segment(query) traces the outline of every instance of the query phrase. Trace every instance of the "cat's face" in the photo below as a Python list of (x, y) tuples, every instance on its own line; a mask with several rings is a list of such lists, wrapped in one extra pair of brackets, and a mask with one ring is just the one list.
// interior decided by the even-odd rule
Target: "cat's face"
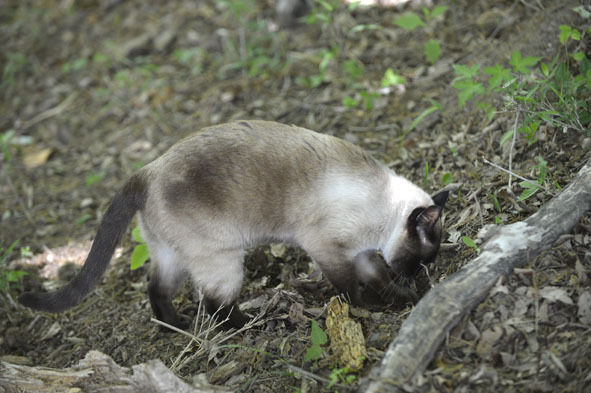
[(427, 207), (421, 207), (415, 208), (409, 216), (407, 220), (403, 235), (403, 241), (400, 242), (400, 247), (394, 257), (389, 264), (394, 275), (409, 277), (414, 276), (420, 269), (422, 265), (427, 265), (434, 261), (438, 253), (442, 235), (442, 225), (440, 219), (441, 213), (449, 193), (445, 191), (437, 194), (433, 197), (434, 205)]

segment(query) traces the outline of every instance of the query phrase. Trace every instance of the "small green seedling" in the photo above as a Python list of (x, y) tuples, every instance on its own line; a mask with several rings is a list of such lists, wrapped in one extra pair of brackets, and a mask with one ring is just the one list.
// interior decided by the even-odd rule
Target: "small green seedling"
[(307, 351), (304, 358), (306, 362), (314, 361), (315, 362), (319, 360), (323, 355), (323, 351), (321, 347), (327, 343), (328, 339), (327, 335), (319, 326), (316, 321), (312, 320), (312, 325), (310, 339), (312, 345)]
[[(408, 31), (411, 31), (419, 27), (424, 27), (435, 18), (443, 14), (447, 11), (448, 7), (439, 5), (434, 7), (432, 11), (423, 6), (424, 21), (420, 16), (413, 12), (407, 12), (395, 20), (394, 24)], [(430, 39), (426, 44), (424, 50), (425, 55), (428, 61), (433, 64), (437, 61), (440, 56), (441, 52), (440, 42), (438, 40)]]
[(518, 199), (518, 201), (524, 201), (532, 196), (541, 189), (546, 179), (547, 171), (547, 163), (542, 157), (538, 156), (538, 164), (536, 165), (538, 172), (538, 177), (537, 182), (526, 181), (522, 181), (518, 184), (524, 189)]
[(447, 172), (443, 174), (441, 178), (441, 183), (445, 185), (447, 185), (453, 182), (453, 176), (451, 173)]
[(477, 252), (477, 254), (480, 254), (480, 249), (477, 245), (475, 241), (470, 237), (466, 236), (462, 236), (461, 240), (462, 240), (465, 245), (471, 248)]
[(431, 106), (423, 111), (418, 117), (414, 119), (411, 125), (407, 131), (408, 132), (412, 131), (425, 117), (434, 112), (442, 109), (442, 108), (441, 104), (437, 101), (432, 99), (429, 99)]
[(384, 75), (381, 82), (381, 87), (385, 88), (387, 87), (401, 85), (405, 83), (406, 83), (406, 81), (404, 77), (395, 73), (391, 68), (388, 68), (384, 74)]
[(134, 248), (131, 259), (131, 270), (134, 270), (142, 266), (149, 258), (149, 253), (148, 248), (143, 238), (139, 227), (135, 227), (132, 231), (132, 237), (138, 244)]
[(101, 171), (102, 172), (99, 172), (93, 173), (87, 176), (86, 181), (86, 187), (90, 187), (95, 184), (101, 182), (105, 176), (105, 173)]
[(349, 371), (347, 367), (339, 368), (335, 366), (332, 370), (329, 376), (330, 380), (328, 387), (329, 389), (339, 382), (345, 385), (350, 385), (354, 383), (357, 377), (353, 374), (349, 374)]
[[(13, 286), (18, 286), (20, 278), (28, 274), (27, 272), (18, 270), (11, 270), (6, 268), (8, 260), (14, 249), (17, 245), (19, 241), (14, 241), (9, 247), (5, 249), (0, 246), (0, 291), (4, 292), (9, 290)], [(22, 254), (22, 248), (21, 251)]]

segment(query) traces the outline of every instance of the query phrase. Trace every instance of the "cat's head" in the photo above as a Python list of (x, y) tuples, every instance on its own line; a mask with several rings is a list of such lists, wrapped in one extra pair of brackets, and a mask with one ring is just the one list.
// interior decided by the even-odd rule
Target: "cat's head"
[(405, 226), (403, 238), (397, 251), (390, 263), (391, 268), (393, 273), (400, 276), (412, 277), (418, 272), (422, 265), (427, 265), (435, 260), (440, 245), (442, 233), (442, 227), (440, 219), (441, 214), (448, 197), (448, 191), (442, 191), (432, 197), (434, 204), (430, 206), (418, 207), (413, 210), (408, 217)]

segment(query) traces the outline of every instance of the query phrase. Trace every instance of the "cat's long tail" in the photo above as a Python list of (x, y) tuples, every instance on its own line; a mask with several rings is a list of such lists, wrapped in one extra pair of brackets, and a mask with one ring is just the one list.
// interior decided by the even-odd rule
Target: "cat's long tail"
[(82, 268), (76, 277), (57, 291), (46, 293), (25, 293), (18, 299), (22, 304), (33, 309), (50, 312), (60, 312), (75, 306), (99, 283), (110, 261), (115, 249), (125, 232), (136, 211), (143, 209), (146, 200), (147, 190), (146, 180), (141, 173), (133, 176), (113, 199), (104, 216), (100, 225), (88, 256)]

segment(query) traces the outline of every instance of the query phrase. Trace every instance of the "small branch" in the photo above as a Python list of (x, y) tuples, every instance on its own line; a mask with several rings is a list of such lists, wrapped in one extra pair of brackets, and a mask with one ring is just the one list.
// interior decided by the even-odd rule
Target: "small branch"
[(390, 345), (381, 361), (362, 382), (358, 391), (370, 393), (407, 391), (403, 386), (413, 383), (414, 379), (422, 374), (451, 330), (472, 310), (489, 295), (491, 289), (500, 277), (511, 274), (513, 269), (524, 266), (543, 251), (551, 247), (562, 234), (570, 232), (584, 213), (591, 209), (591, 160), (589, 160), (567, 187), (526, 220), (498, 227), (495, 232), (481, 247), (481, 253), (472, 261), (432, 289), (422, 298), (402, 325), (397, 336)]
[(47, 110), (28, 121), (23, 124), (22, 129), (25, 130), (38, 123), (49, 118), (57, 115), (67, 109), (77, 96), (76, 92), (71, 94), (59, 104), (56, 106)]
[[(507, 173), (511, 176), (514, 176), (519, 179), (536, 185), (538, 186), (546, 192), (552, 195), (553, 195), (551, 191), (549, 189), (533, 180), (528, 179), (517, 174), (516, 173), (511, 171), (510, 169), (508, 170), (492, 162), (483, 157), (483, 161), (487, 164), (488, 164), (502, 171)], [(510, 184), (509, 187), (510, 189)]]

